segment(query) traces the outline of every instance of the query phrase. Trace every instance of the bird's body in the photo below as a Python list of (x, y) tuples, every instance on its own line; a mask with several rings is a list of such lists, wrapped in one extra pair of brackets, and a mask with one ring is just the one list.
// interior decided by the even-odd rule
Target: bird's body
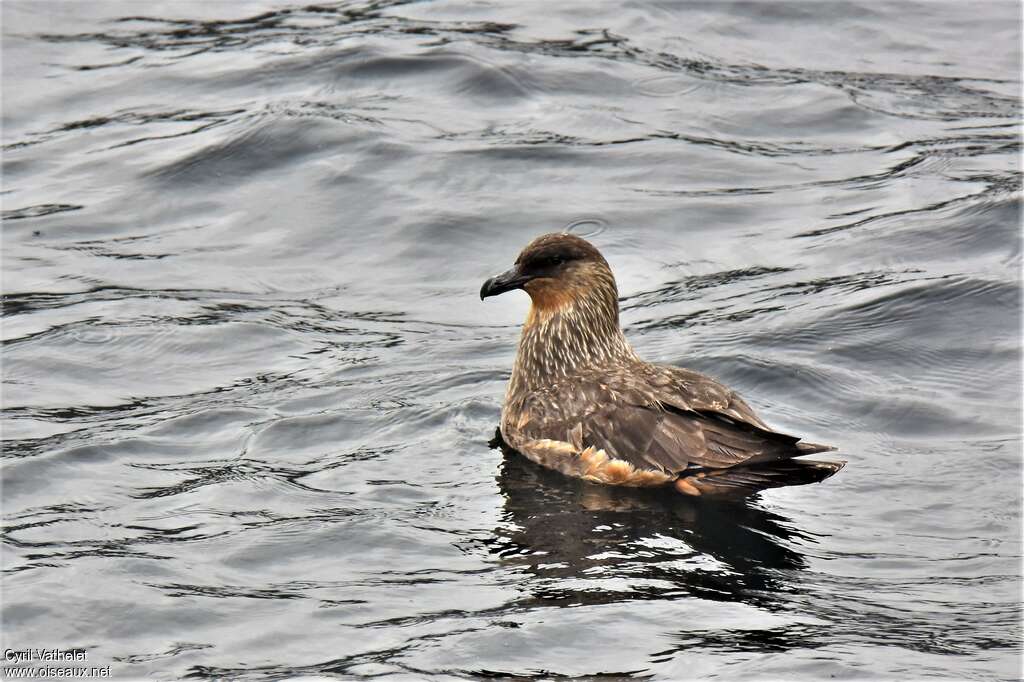
[(603, 256), (585, 240), (565, 233), (540, 236), (524, 249), (513, 269), (484, 283), (481, 298), (516, 288), (526, 289), (532, 300), (503, 405), (500, 428), (504, 441), (532, 461), (565, 474), (600, 483), (630, 486), (673, 486), (683, 494), (748, 494), (767, 487), (815, 482), (837, 472), (843, 463), (800, 461), (792, 458), (834, 448), (802, 442), (797, 438), (772, 431), (736, 393), (712, 379), (689, 369), (646, 363), (637, 356), (620, 329), (616, 282)]

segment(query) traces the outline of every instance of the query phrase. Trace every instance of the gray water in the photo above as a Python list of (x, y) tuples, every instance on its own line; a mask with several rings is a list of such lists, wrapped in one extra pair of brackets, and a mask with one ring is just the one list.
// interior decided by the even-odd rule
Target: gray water
[[(1017, 3), (575, 3), (446, 2), (3, 2), (3, 648), (80, 648), (115, 677), (272, 680), (290, 677), (692, 679), (1015, 679), (1021, 672), (1021, 303), (1020, 10)], [(517, 292), (480, 303), (478, 288), (536, 234), (570, 227), (602, 248), (619, 279), (625, 331), (643, 358), (703, 370), (739, 390), (774, 428), (838, 446), (847, 468), (820, 485), (772, 490), (741, 504), (711, 504), (569, 481), (490, 447), (528, 298)]]

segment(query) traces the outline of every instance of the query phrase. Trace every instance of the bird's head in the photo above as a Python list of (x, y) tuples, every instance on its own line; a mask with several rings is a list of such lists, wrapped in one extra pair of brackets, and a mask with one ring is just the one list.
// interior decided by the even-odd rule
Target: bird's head
[(595, 295), (608, 296), (617, 304), (617, 294), (611, 270), (600, 252), (586, 240), (572, 234), (554, 233), (537, 237), (522, 250), (511, 269), (484, 282), (480, 292), (481, 300), (515, 289), (522, 289), (529, 294), (535, 307), (545, 312), (554, 312), (585, 298)]

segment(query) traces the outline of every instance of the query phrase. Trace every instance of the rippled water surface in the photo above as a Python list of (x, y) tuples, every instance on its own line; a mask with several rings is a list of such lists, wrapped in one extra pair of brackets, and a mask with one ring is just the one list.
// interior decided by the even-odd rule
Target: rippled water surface
[[(80, 647), (117, 677), (277, 679), (292, 676), (435, 678), (596, 676), (662, 679), (1013, 679), (1021, 673), (1020, 9), (1018, 3), (516, 3), (511, 2), (3, 2), (3, 648)], [(774, 490), (735, 506), (599, 488), (546, 472), (490, 446), (527, 299), (520, 292), (479, 302), (481, 280), (505, 268), (533, 235), (570, 226), (604, 251), (619, 278), (625, 331), (644, 358), (701, 369), (740, 390), (775, 428), (838, 445), (848, 467), (823, 484)]]

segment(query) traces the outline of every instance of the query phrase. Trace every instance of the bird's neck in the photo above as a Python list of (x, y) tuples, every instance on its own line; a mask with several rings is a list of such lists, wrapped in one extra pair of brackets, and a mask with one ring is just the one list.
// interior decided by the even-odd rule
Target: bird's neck
[(535, 299), (523, 328), (518, 350), (508, 389), (508, 396), (512, 397), (551, 384), (589, 368), (603, 367), (637, 358), (619, 326), (617, 291), (613, 281), (603, 286), (597, 287), (558, 306), (539, 306)]

